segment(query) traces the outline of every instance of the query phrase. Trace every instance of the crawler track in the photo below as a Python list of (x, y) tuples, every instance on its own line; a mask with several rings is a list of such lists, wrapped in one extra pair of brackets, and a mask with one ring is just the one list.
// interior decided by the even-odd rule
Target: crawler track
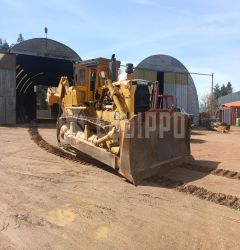
[(199, 198), (203, 200), (209, 201), (219, 205), (223, 205), (236, 210), (240, 210), (240, 198), (236, 197), (237, 196), (228, 195), (221, 193), (215, 193), (204, 188), (193, 185), (187, 185), (187, 184), (180, 181), (171, 179), (163, 176), (155, 176), (148, 179), (148, 180), (158, 184), (158, 185), (162, 187), (171, 188), (184, 193), (190, 194)]
[(78, 162), (85, 165), (97, 165), (103, 167), (105, 167), (105, 165), (97, 161), (90, 157), (88, 157), (85, 155), (67, 152), (60, 148), (52, 145), (50, 144), (45, 140), (42, 137), (39, 133), (38, 128), (35, 126), (31, 126), (33, 127), (29, 127), (28, 131), (31, 139), (41, 148), (48, 152), (68, 160), (70, 160), (74, 162)]
[(233, 171), (222, 169), (214, 169), (204, 166), (192, 164), (185, 164), (179, 167), (187, 169), (204, 173), (209, 174), (215, 175), (227, 178), (240, 180), (240, 172)]

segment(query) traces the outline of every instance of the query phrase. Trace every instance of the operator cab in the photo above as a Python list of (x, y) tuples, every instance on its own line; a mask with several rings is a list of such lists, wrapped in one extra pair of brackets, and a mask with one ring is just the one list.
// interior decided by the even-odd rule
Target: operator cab
[[(78, 91), (80, 94), (80, 99), (84, 102), (92, 102), (97, 101), (100, 96), (101, 96), (105, 80), (110, 78), (110, 70), (109, 66), (112, 60), (100, 57), (101, 58), (97, 58), (83, 61), (74, 65), (74, 69), (75, 75), (74, 77), (75, 81), (75, 85), (77, 89), (78, 87)], [(118, 71), (120, 67), (120, 61), (115, 61), (116, 66), (115, 69), (115, 75), (118, 75)]]

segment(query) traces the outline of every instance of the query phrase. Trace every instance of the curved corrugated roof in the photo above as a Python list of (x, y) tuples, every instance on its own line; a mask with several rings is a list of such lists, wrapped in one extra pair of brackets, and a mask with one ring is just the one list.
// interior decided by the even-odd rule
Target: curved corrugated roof
[(79, 55), (73, 50), (69, 47), (57, 41), (51, 39), (43, 38), (35, 38), (27, 40), (26, 40), (13, 46), (10, 50), (10, 53), (28, 55), (45, 57), (61, 59), (69, 60), (74, 61), (81, 61), (81, 59)]
[(143, 60), (138, 64), (137, 68), (141, 68), (158, 71), (162, 71), (166, 72), (168, 71), (173, 72), (177, 72), (188, 73), (188, 71), (187, 69), (180, 61), (173, 57), (167, 55), (157, 54), (158, 55), (153, 55), (148, 57)]
[(218, 98), (218, 105), (222, 105), (222, 104), (230, 102), (239, 101), (240, 99), (240, 91), (239, 91), (232, 93)]

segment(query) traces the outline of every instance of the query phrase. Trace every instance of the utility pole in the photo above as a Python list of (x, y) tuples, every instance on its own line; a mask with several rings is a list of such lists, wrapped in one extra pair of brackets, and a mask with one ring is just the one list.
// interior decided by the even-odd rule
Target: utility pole
[(214, 114), (214, 102), (215, 104), (214, 99), (214, 73), (213, 72), (211, 76), (212, 76), (211, 92), (211, 102), (210, 106), (211, 104), (210, 111), (211, 116), (215, 115)]
[(211, 75), (212, 77), (212, 81), (211, 92), (213, 95), (214, 82), (214, 73), (212, 73)]

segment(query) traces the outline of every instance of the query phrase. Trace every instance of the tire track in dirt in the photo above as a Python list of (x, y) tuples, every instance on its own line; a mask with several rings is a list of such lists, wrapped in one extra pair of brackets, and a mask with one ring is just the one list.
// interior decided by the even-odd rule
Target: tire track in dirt
[(222, 169), (213, 169), (209, 167), (199, 165), (195, 164), (185, 164), (178, 167), (186, 169), (190, 170), (195, 171), (197, 171), (203, 173), (210, 174), (218, 176), (227, 178), (232, 179), (240, 180), (240, 172), (228, 170)]
[(223, 205), (232, 209), (239, 210), (240, 210), (240, 199), (236, 196), (228, 195), (221, 193), (216, 193), (206, 189), (202, 187), (199, 187), (195, 185), (189, 185), (186, 183), (166, 177), (162, 176), (156, 176), (146, 179), (151, 182), (153, 182), (162, 187), (166, 188), (170, 188), (176, 190), (176, 191), (188, 194), (198, 197), (200, 199), (212, 202), (219, 205)]
[(74, 162), (78, 162), (84, 165), (94, 165), (99, 167), (105, 168), (106, 166), (100, 162), (99, 162), (92, 158), (85, 155), (79, 154), (73, 154), (62, 149), (58, 147), (54, 146), (50, 144), (45, 140), (42, 137), (39, 133), (38, 129), (35, 125), (34, 127), (30, 127), (28, 130), (30, 137), (39, 147), (52, 154), (56, 155), (60, 157)]
[(20, 214), (16, 213), (11, 215), (6, 216), (2, 214), (1, 213), (0, 220), (0, 232), (5, 231), (9, 229), (15, 229), (20, 227), (23, 226), (27, 227), (32, 226), (44, 226), (46, 223), (41, 219), (29, 214)]

